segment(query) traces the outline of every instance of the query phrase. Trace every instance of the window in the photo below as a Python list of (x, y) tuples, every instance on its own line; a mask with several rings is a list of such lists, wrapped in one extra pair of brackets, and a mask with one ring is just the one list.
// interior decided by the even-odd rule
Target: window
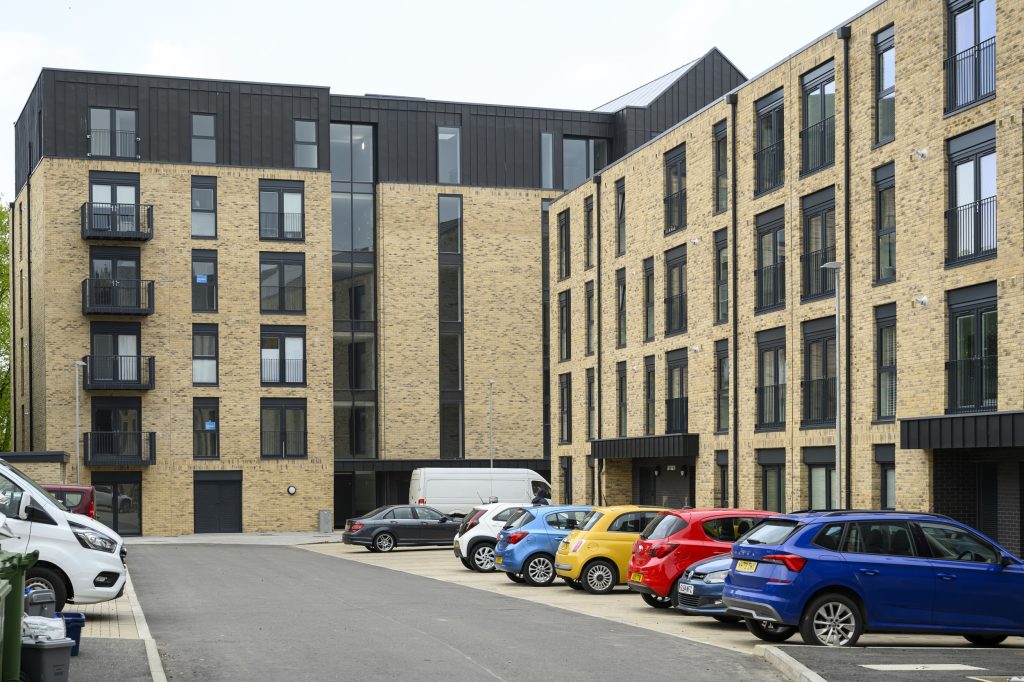
[(608, 155), (608, 142), (603, 139), (594, 139), (563, 137), (563, 188), (569, 190), (581, 184), (598, 170), (607, 165)]
[(874, 458), (879, 467), (879, 481), (880, 485), (879, 496), (881, 509), (896, 509), (895, 444), (874, 445)]
[(627, 432), (627, 398), (627, 370), (625, 361), (617, 362), (616, 387), (617, 425), (617, 437), (625, 437)]
[(867, 554), (897, 556), (915, 556), (914, 548), (907, 523), (899, 521), (887, 521), (883, 522), (863, 522), (847, 524), (847, 532), (840, 551), (846, 553)]
[(374, 248), (374, 143), (372, 126), (341, 123), (330, 123), (331, 143), (330, 153), (332, 190), (331, 200), (332, 210), (332, 250), (359, 253), (371, 252)]
[(463, 357), (462, 352), (462, 336), (457, 333), (444, 332), (440, 334), (439, 364), (440, 368), (440, 390), (445, 391), (461, 391), (463, 387), (462, 378)]
[(589, 367), (586, 371), (586, 398), (587, 420), (587, 440), (595, 440), (597, 436), (596, 401), (595, 370)]
[(305, 279), (304, 275), (305, 253), (280, 253), (260, 252), (260, 309), (262, 313), (300, 313), (305, 311)]
[(463, 403), (459, 401), (442, 401), (440, 407), (440, 459), (463, 459)]
[(996, 0), (949, 0), (949, 55), (945, 60), (944, 69), (946, 76), (947, 112), (961, 109), (993, 96), (995, 92), (995, 72)]
[(917, 522), (925, 540), (931, 557), (943, 561), (953, 561), (997, 564), (1001, 558), (1001, 553), (979, 537), (958, 526), (937, 522)]
[(716, 450), (715, 454), (717, 470), (716, 483), (716, 494), (717, 506), (724, 508), (729, 506), (729, 458), (727, 450)]
[(890, 163), (875, 170), (875, 213), (877, 237), (876, 266), (875, 278), (877, 283), (890, 282), (895, 280), (896, 272), (895, 260), (896, 240), (896, 218), (894, 164)]
[(785, 258), (786, 248), (783, 206), (756, 216), (757, 244), (756, 297), (755, 312), (763, 312), (785, 307)]
[(803, 397), (803, 415), (801, 427), (834, 426), (836, 414), (836, 334), (834, 316), (804, 322), (802, 326), (804, 342), (804, 378), (801, 385)]
[(207, 163), (212, 164), (216, 163), (216, 117), (212, 114), (194, 114), (191, 117), (192, 134), (191, 145), (192, 163)]
[(947, 264), (956, 264), (995, 256), (997, 247), (996, 222), (996, 161), (994, 123), (948, 141), (949, 167), (949, 189), (950, 207), (947, 213), (948, 245)]
[(569, 211), (568, 209), (559, 213), (557, 218), (558, 240), (559, 279), (564, 279), (569, 277), (571, 272), (571, 247), (570, 236)]
[(369, 125), (338, 123), (330, 123), (330, 166), (332, 183), (372, 183), (374, 179), (373, 165), (374, 151), (373, 128)]
[(595, 324), (596, 326), (595, 313), (594, 282), (590, 281), (585, 283), (585, 309), (586, 321), (585, 342), (587, 355), (593, 355), (595, 351)]
[(686, 246), (682, 245), (665, 253), (666, 282), (665, 297), (665, 336), (685, 332), (687, 327), (687, 289), (686, 272), (687, 268), (686, 251)]
[(686, 227), (687, 222), (686, 201), (686, 164), (685, 145), (680, 145), (666, 154), (664, 162), (665, 168), (665, 234), (670, 233)]
[(655, 331), (654, 298), (654, 271), (653, 258), (648, 258), (643, 261), (644, 275), (644, 342), (653, 340)]
[(462, 234), (462, 200), (460, 196), (442, 195), (438, 197), (439, 225), (438, 239), (439, 247), (439, 253), (461, 254)]
[(218, 330), (216, 324), (192, 324), (192, 343), (193, 367), (192, 372), (194, 385), (218, 385)]
[(948, 413), (996, 410), (997, 406), (998, 369), (996, 289), (995, 282), (983, 284), (947, 292), (950, 324), (950, 359), (947, 363), (948, 377)]
[(572, 443), (572, 389), (571, 374), (567, 373), (559, 375), (559, 443), (564, 444)]
[(624, 254), (626, 249), (626, 208), (625, 179), (619, 179), (616, 183), (615, 187), (616, 197), (616, 256), (620, 256)]
[(786, 415), (786, 368), (785, 327), (780, 327), (757, 333), (758, 353), (758, 384), (756, 389), (757, 401), (757, 416), (756, 429), (761, 430), (784, 430)]
[(721, 121), (713, 127), (714, 194), (714, 214), (724, 212), (728, 206), (728, 153), (726, 121)]
[(762, 509), (779, 513), (785, 513), (785, 464), (772, 464), (770, 465), (762, 465)]
[(806, 301), (834, 294), (835, 290), (835, 271), (822, 266), (835, 261), (835, 225), (834, 186), (802, 198), (804, 231), (803, 250), (801, 260), (803, 280), (802, 299)]
[(438, 184), (460, 184), (461, 178), (460, 127), (446, 127), (438, 126), (437, 134)]
[(553, 133), (542, 132), (540, 152), (541, 160), (541, 188), (546, 189), (553, 189)]
[(463, 383), (464, 373), (462, 307), (462, 278), (463, 266), (462, 243), (462, 197), (458, 195), (440, 195), (438, 199), (438, 265), (439, 362), (441, 374), (439, 388), (439, 456), (443, 459), (462, 459), (464, 455), (464, 402)]
[(193, 398), (193, 427), (194, 431), (193, 448), (193, 458), (198, 459), (214, 459), (219, 457), (219, 424), (218, 420), (219, 408), (219, 398)]
[(783, 90), (779, 89), (757, 101), (755, 105), (757, 119), (756, 150), (754, 155), (755, 175), (755, 196), (784, 185), (784, 107)]
[(90, 326), (91, 340), (90, 356), (84, 369), (86, 385), (95, 388), (139, 388), (152, 387), (152, 373), (151, 358), (141, 356), (140, 323), (92, 322)]
[(565, 361), (571, 358), (571, 292), (567, 290), (559, 293), (559, 361)]
[(728, 254), (727, 231), (723, 229), (714, 233), (714, 325), (728, 322), (729, 287), (728, 282)]
[(889, 27), (875, 34), (876, 112), (876, 143), (881, 144), (891, 141), (895, 136), (895, 49), (894, 26)]
[(621, 515), (609, 524), (608, 532), (619, 532), (636, 534), (641, 533), (654, 517), (657, 516), (657, 512), (630, 512)]
[(112, 237), (152, 237), (151, 211), (139, 203), (139, 175), (132, 173), (113, 173), (90, 171), (90, 201), (88, 219), (88, 228), (92, 235), (100, 237), (112, 233)]
[(299, 168), (318, 168), (317, 137), (317, 122), (306, 120), (294, 120), (294, 143), (293, 147), (294, 159), (294, 167)]
[(137, 142), (136, 111), (130, 110), (103, 108), (90, 108), (89, 136), (90, 156), (126, 158), (137, 158)]
[(644, 435), (654, 435), (655, 431), (655, 360), (654, 356), (646, 356), (644, 359), (645, 375), (644, 384), (644, 393), (645, 397), (644, 408)]
[(302, 182), (288, 181), (269, 181), (261, 180), (259, 199), (260, 221), (260, 240), (304, 240), (303, 187)]
[(835, 501), (835, 496), (837, 491), (835, 463), (831, 464), (820, 464), (808, 465), (808, 499), (809, 508), (813, 510), (832, 510), (838, 507)]
[(727, 433), (729, 429), (730, 368), (727, 338), (716, 342), (715, 347), (715, 433)]
[(875, 308), (876, 334), (877, 407), (876, 414), (878, 420), (894, 420), (896, 415), (897, 393), (897, 380), (896, 367), (897, 363), (896, 344), (896, 305), (892, 303)]
[(306, 436), (306, 427), (307, 411), (305, 399), (265, 399), (261, 399), (261, 457), (266, 458), (303, 458), (307, 457)]
[(835, 86), (833, 61), (830, 61), (803, 76), (803, 122), (805, 128), (801, 131), (803, 174), (810, 173), (833, 164), (835, 152)]
[(286, 326), (278, 327), (262, 326), (260, 343), (261, 361), (261, 384), (305, 384), (305, 328), (300, 326)]
[(584, 265), (585, 269), (589, 269), (593, 267), (594, 263), (594, 220), (593, 197), (589, 196), (584, 199)]
[(461, 299), (462, 273), (461, 265), (442, 264), (439, 269), (439, 304), (440, 318), (442, 322), (462, 322), (461, 309), (462, 303)]
[(616, 271), (616, 331), (617, 347), (625, 347), (626, 343), (626, 294), (625, 269), (622, 268)]
[(667, 381), (666, 386), (666, 433), (686, 433), (688, 429), (688, 369), (687, 348), (666, 352)]
[[(374, 293), (375, 293), (373, 264), (349, 261), (336, 258), (332, 265), (333, 303), (333, 317), (334, 321), (371, 322), (375, 319)], [(364, 326), (358, 325), (362, 331), (367, 331)]]
[(121, 311), (138, 312), (149, 308), (151, 299), (147, 284), (141, 277), (140, 264), (140, 250), (136, 248), (103, 247), (93, 246), (90, 250), (90, 277), (88, 281), (86, 301), (91, 311), (116, 313)]
[(217, 234), (216, 207), (216, 177), (207, 177), (193, 176), (191, 184), (191, 238), (216, 238)]
[(217, 308), (217, 252), (212, 250), (192, 250), (192, 312), (215, 312)]
[(702, 523), (702, 528), (707, 538), (720, 542), (733, 543), (757, 524), (761, 519), (757, 517), (742, 516), (740, 517), (723, 517), (710, 519)]

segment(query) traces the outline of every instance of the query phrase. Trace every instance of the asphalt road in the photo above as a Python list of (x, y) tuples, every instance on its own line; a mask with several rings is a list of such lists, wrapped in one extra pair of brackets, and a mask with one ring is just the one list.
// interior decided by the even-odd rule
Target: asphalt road
[(134, 585), (170, 680), (303, 680), (416, 681), (507, 680), (616, 680), (664, 679), (711, 680), (777, 680), (778, 675), (757, 658), (539, 604), (288, 547), (195, 545), (134, 546), (128, 558)]
[(959, 647), (871, 647), (844, 649), (804, 646), (782, 646), (784, 651), (831, 682), (964, 682), (968, 680), (986, 679), (1004, 681), (1009, 677), (1018, 676), (1024, 680), (1024, 650), (1002, 647), (988, 649), (970, 646), (966, 644)]

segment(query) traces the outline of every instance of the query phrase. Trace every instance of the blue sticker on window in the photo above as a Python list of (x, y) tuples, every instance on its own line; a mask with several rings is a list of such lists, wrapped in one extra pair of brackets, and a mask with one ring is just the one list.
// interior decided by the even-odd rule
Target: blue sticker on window
[(196, 277), (196, 283), (204, 284), (207, 283), (207, 275), (205, 274), (197, 274)]
[(216, 422), (214, 421), (206, 421), (205, 424), (205, 430), (209, 431), (213, 431), (216, 430)]

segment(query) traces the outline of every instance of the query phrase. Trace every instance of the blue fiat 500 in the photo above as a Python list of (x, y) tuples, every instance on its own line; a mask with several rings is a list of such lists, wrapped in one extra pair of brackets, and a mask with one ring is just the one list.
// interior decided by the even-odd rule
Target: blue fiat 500
[(586, 514), (592, 510), (592, 506), (537, 506), (522, 509), (520, 513), (510, 518), (498, 536), (498, 541), (495, 550), (495, 568), (505, 571), (510, 580), (535, 586), (548, 586), (555, 580), (554, 558), (561, 541), (581, 524)]

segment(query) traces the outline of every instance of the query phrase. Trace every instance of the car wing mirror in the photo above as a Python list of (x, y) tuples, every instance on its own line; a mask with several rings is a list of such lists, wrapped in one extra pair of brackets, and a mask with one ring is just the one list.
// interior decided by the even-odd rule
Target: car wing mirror
[(1014, 561), (1012, 557), (1006, 554), (1002, 554), (999, 561), (999, 565), (1004, 568), (1014, 565)]
[(439, 523), (443, 523), (451, 521), (451, 519), (450, 518), (446, 516), (442, 516), (440, 520), (439, 519)]
[(18, 514), (18, 519), (27, 520), (29, 516), (29, 507), (32, 501), (31, 496), (27, 493), (23, 492), (20, 500)]

